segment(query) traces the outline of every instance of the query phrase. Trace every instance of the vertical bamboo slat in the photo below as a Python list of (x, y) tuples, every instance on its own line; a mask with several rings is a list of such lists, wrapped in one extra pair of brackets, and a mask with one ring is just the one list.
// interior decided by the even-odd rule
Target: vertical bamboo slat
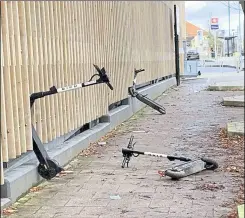
[[(67, 75), (67, 53), (68, 53), (67, 46), (67, 39), (66, 32), (67, 24), (66, 26), (67, 14), (66, 9), (65, 2), (61, 2), (61, 7), (60, 16), (62, 28), (62, 34), (61, 32), (62, 38), (62, 49), (63, 63), (61, 75), (62, 77), (62, 86), (66, 86), (67, 84), (67, 82), (65, 80), (65, 79)], [(66, 134), (69, 130), (69, 126), (70, 114), (68, 108), (69, 102), (68, 93), (63, 93), (64, 97), (63, 105), (64, 113), (63, 120), (64, 118), (64, 130)]]
[[(28, 67), (29, 87), (29, 92), (32, 93), (34, 92), (34, 87), (33, 72), (33, 68), (34, 62), (33, 55), (34, 57), (33, 52), (32, 34), (31, 25), (32, 25), (31, 20), (32, 19), (31, 14), (30, 2), (28, 0), (25, 4), (26, 28), (27, 41), (28, 49), (28, 59), (29, 57), (28, 63)], [(34, 118), (33, 121), (35, 122)]]
[[(29, 89), (30, 94), (33, 93), (34, 93), (34, 57), (34, 47), (32, 33), (32, 21), (31, 6), (31, 2), (26, 2), (25, 5), (26, 15), (26, 19), (27, 37), (28, 48), (29, 66), (28, 64)], [(36, 118), (34, 108), (32, 108), (31, 111), (31, 118), (34, 128), (36, 128)]]
[[(57, 59), (58, 53), (57, 44), (59, 39), (57, 35), (59, 33), (55, 31), (57, 15), (55, 7), (55, 2), (51, 1), (53, 2), (47, 2), (49, 10), (50, 20), (50, 43), (51, 49), (50, 53), (52, 60), (51, 64), (52, 74), (50, 78), (51, 84), (49, 85), (56, 85), (56, 87), (59, 87), (59, 82), (57, 74), (58, 57)], [(61, 114), (60, 112), (59, 101), (57, 100), (61, 100), (60, 95), (58, 96), (51, 96), (52, 98), (52, 110), (50, 111), (55, 111), (54, 119), (52, 125), (52, 139), (53, 139), (60, 136), (61, 134), (61, 127), (60, 118)]]
[[(70, 53), (69, 57), (70, 63), (68, 71), (68, 76), (69, 80), (68, 81), (68, 85), (70, 85), (74, 83), (74, 73), (75, 75), (74, 68), (74, 46), (73, 42), (74, 30), (74, 26), (73, 17), (74, 13), (73, 6), (73, 2), (69, 2), (68, 8), (69, 8), (68, 22), (69, 30), (68, 29), (69, 37), (69, 53)], [(73, 91), (69, 93), (70, 95), (70, 105), (69, 105), (71, 113), (71, 118), (70, 131), (75, 129), (75, 92)]]
[[(30, 1), (31, 23), (32, 34), (33, 40), (32, 38), (33, 60), (33, 92), (38, 92), (41, 90), (39, 84), (39, 42), (39, 38), (37, 29), (36, 14), (36, 4), (33, 0), (31, 3)], [(35, 121), (35, 125), (37, 133), (40, 137), (42, 139), (43, 132), (42, 129), (42, 121), (41, 108), (41, 104), (40, 100), (37, 100), (33, 106), (32, 111), (32, 118), (34, 123)]]
[(14, 51), (16, 64), (15, 67), (16, 80), (17, 92), (18, 110), (19, 120), (19, 132), (20, 136), (21, 152), (24, 153), (26, 152), (26, 133), (25, 122), (24, 106), (23, 98), (24, 100), (22, 82), (22, 78), (21, 73), (22, 75), (21, 67), (22, 63), (21, 50), (20, 33), (19, 28), (19, 21), (18, 16), (16, 16), (18, 13), (18, 7), (17, 2), (12, 2), (13, 18), (13, 26), (15, 45), (15, 53)]
[[(0, 184), (3, 185), (4, 183), (4, 177), (3, 162), (8, 162), (8, 158), (7, 139), (7, 132), (6, 123), (5, 106), (4, 91), (3, 72), (3, 66), (4, 60), (2, 45), (2, 39), (1, 41), (1, 75), (0, 73), (1, 89), (1, 125), (0, 140), (1, 146), (0, 150), (1, 154), (0, 159), (1, 157), (0, 175), (1, 179)], [(1, 30), (1, 40), (2, 38), (2, 28)], [(3, 150), (5, 150), (4, 154), (3, 155)]]
[[(60, 88), (63, 84), (62, 77), (63, 61), (63, 52), (62, 54), (63, 42), (62, 32), (61, 21), (61, 3), (59, 2), (54, 2), (55, 5), (54, 6), (55, 10), (54, 15), (56, 17), (55, 21), (56, 21), (54, 28), (55, 26), (56, 40), (56, 47), (57, 69), (56, 73), (57, 77), (57, 84)], [(64, 93), (62, 93), (58, 95), (59, 108), (60, 118), (59, 117), (60, 123), (60, 134), (64, 136), (65, 130), (64, 116), (67, 115), (63, 112), (65, 112), (64, 106), (65, 106), (64, 100), (65, 101), (64, 97)]]
[[(84, 81), (84, 70), (85, 60), (84, 53), (81, 51), (85, 50), (84, 35), (84, 31), (85, 27), (83, 13), (83, 7), (84, 3), (82, 2), (79, 6), (79, 45), (79, 66), (79, 81), (82, 82)], [(85, 124), (86, 122), (87, 113), (86, 110), (87, 106), (86, 108), (85, 92), (83, 88), (79, 90), (80, 94), (80, 98), (81, 104), (79, 112), (81, 115), (81, 123)]]
[[(51, 17), (50, 19), (51, 15), (49, 12), (49, 10), (51, 7), (52, 2), (45, 1), (44, 4), (45, 16), (44, 21), (45, 19), (45, 28), (46, 26), (45, 32), (46, 36), (47, 56), (47, 72), (45, 72), (45, 74), (47, 78), (47, 89), (52, 86), (54, 85), (53, 78), (53, 73), (54, 75), (52, 64), (53, 64), (52, 55), (53, 54), (52, 49), (52, 39), (50, 26), (52, 22)], [(55, 124), (55, 120), (57, 116), (57, 110), (54, 106), (54, 98), (57, 97), (53, 95), (48, 97), (49, 101), (49, 127), (50, 134), (49, 137), (49, 141), (51, 141), (55, 138), (57, 134)]]
[[(64, 77), (66, 86), (68, 86), (70, 82), (70, 76), (71, 58), (70, 54), (71, 56), (70, 35), (70, 24), (69, 19), (70, 13), (70, 2), (66, 2), (68, 1), (64, 2), (65, 8), (64, 7), (65, 18), (65, 22), (64, 20), (65, 26), (65, 30), (66, 42), (65, 40), (66, 47), (66, 51), (65, 68), (65, 72)], [(67, 102), (66, 106), (67, 110), (68, 113), (66, 118), (64, 119), (67, 119), (67, 131), (68, 133), (71, 129), (72, 131), (72, 96), (71, 92), (70, 92), (65, 93), (65, 94), (67, 98)]]
[[(84, 51), (88, 51), (88, 44), (89, 30), (87, 24), (87, 20), (88, 20), (87, 16), (89, 16), (89, 15), (88, 11), (86, 14), (86, 10), (88, 3), (86, 2), (82, 2), (81, 5), (81, 11), (83, 23), (82, 37), (83, 43), (83, 47)], [(88, 70), (87, 66), (89, 55), (84, 52), (83, 54), (82, 52), (83, 58), (83, 64), (82, 66), (83, 72), (81, 72), (83, 76), (82, 78), (84, 82), (87, 78), (88, 79), (86, 74)], [(83, 106), (83, 113), (85, 113), (84, 122), (85, 123), (87, 123), (89, 119), (90, 109), (90, 105), (89, 104), (84, 108)], [(88, 98), (87, 100), (89, 100), (89, 94), (88, 96), (90, 89), (89, 91), (89, 87), (87, 88), (82, 90), (83, 94), (84, 94), (84, 98)], [(85, 107), (85, 104), (84, 105)]]
[[(4, 64), (3, 45), (3, 40), (2, 40), (1, 41), (1, 70), (0, 74), (1, 78), (0, 77), (1, 85), (1, 123), (1, 133), (0, 131), (1, 137), (1, 155), (2, 153), (1, 163), (4, 162), (8, 162), (9, 160), (8, 148), (8, 144), (7, 137), (8, 137), (7, 132), (6, 113), (5, 100), (4, 84), (3, 71)], [(1, 39), (2, 39), (2, 29), (1, 27)], [(2, 165), (1, 166), (2, 168)]]
[[(47, 15), (47, 8), (45, 7), (45, 3), (44, 1), (40, 1), (40, 14), (41, 28), (42, 36), (43, 56), (44, 63), (43, 64), (42, 81), (43, 85), (42, 83), (43, 91), (50, 89), (49, 88), (49, 74), (50, 74), (48, 66), (49, 66), (48, 53), (47, 33), (46, 31), (47, 27), (46, 21)], [(50, 97), (45, 97), (47, 98), (42, 99), (42, 101), (45, 101), (46, 111), (46, 122), (47, 136), (45, 141), (44, 139), (44, 143), (50, 142), (52, 138), (51, 123), (51, 112)]]
[[(83, 15), (84, 16), (85, 16), (86, 23), (85, 25), (86, 31), (84, 31), (84, 32), (86, 39), (86, 50), (91, 51), (92, 51), (92, 43), (91, 44), (92, 38), (92, 30), (91, 32), (92, 27), (91, 23), (90, 23), (92, 19), (91, 16), (91, 5), (93, 2), (86, 1), (85, 3), (84, 1)], [(91, 120), (91, 116), (93, 108), (92, 106), (93, 104), (92, 93), (92, 87), (89, 87), (84, 90), (84, 91), (89, 100), (90, 103), (88, 105), (87, 115), (86, 119), (87, 118), (86, 122), (90, 122), (88, 121)], [(85, 66), (85, 70), (84, 74), (85, 76), (85, 80), (88, 80), (89, 76), (90, 67), (91, 61), (91, 57), (93, 56), (93, 52), (90, 53), (92, 54), (89, 55), (85, 54), (86, 58)]]
[(29, 88), (28, 67), (29, 60), (28, 53), (28, 48), (27, 39), (26, 26), (25, 7), (24, 2), (18, 2), (18, 12), (20, 28), (20, 38), (21, 52), (22, 58), (21, 73), (23, 93), (23, 104), (25, 116), (25, 120), (26, 140), (26, 149), (28, 150), (32, 150), (32, 140), (31, 131), (32, 133), (31, 126), (30, 102), (29, 95), (30, 95)]
[[(1, 160), (0, 172), (1, 170), (0, 175), (1, 179), (0, 184), (3, 185), (4, 183), (4, 174), (3, 167), (3, 163)], [(2, 156), (3, 158), (2, 153), (2, 147), (0, 148), (1, 156), (0, 157), (2, 161)], [(1, 141), (2, 143), (2, 140)]]
[[(77, 54), (76, 35), (77, 34), (76, 21), (76, 17), (77, 9), (75, 6), (75, 2), (71, 2), (71, 9), (72, 15), (71, 19), (72, 27), (73, 31), (72, 32), (71, 44), (72, 42), (72, 68), (71, 70), (72, 74), (71, 78), (72, 80), (72, 84), (74, 84), (78, 82), (77, 79), (77, 70), (76, 66)], [(78, 117), (77, 109), (78, 109), (77, 90), (75, 90), (71, 93), (73, 93), (73, 129), (76, 129), (78, 126), (78, 122), (77, 122), (79, 118)]]
[[(44, 89), (43, 69), (44, 62), (43, 51), (43, 44), (41, 24), (41, 18), (42, 20), (40, 13), (40, 2), (38, 1), (35, 2), (36, 18), (37, 35), (38, 39), (38, 64), (39, 62), (38, 69), (38, 73), (39, 91), (43, 91)], [(44, 143), (48, 141), (47, 138), (47, 128), (46, 109), (46, 103), (45, 99), (40, 99), (36, 100), (39, 101), (41, 110), (40, 109), (41, 115), (41, 124), (42, 134), (40, 137), (42, 141)]]

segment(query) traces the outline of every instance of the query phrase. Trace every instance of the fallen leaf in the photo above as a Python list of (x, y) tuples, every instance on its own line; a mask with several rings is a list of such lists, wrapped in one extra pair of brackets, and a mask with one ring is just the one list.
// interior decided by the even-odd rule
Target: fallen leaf
[(34, 187), (30, 189), (30, 192), (36, 192), (41, 190), (43, 188), (39, 187)]
[(71, 171), (65, 170), (66, 171), (61, 171), (60, 174), (70, 174), (74, 172), (75, 171)]
[(222, 185), (221, 185), (214, 183), (207, 183), (202, 185), (197, 187), (197, 189), (206, 190), (215, 191), (220, 190), (226, 188)]
[(3, 209), (3, 215), (10, 215), (18, 211), (11, 208), (6, 208), (8, 209)]

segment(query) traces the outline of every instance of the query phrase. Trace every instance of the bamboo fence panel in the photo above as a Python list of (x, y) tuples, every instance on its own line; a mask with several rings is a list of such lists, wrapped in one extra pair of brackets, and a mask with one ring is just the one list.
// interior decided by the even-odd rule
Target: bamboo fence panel
[(11, 59), (9, 37), (9, 30), (8, 19), (7, 14), (8, 16), (7, 2), (0, 2), (2, 3), (1, 8), (1, 17), (2, 41), (2, 45), (1, 47), (3, 51), (4, 60), (2, 72), (3, 72), (4, 92), (5, 96), (5, 100), (6, 124), (7, 130), (8, 150), (8, 157), (9, 159), (16, 158), (15, 138), (14, 131), (13, 109), (12, 94), (11, 86), (10, 69)]
[[(138, 84), (154, 80), (175, 73), (173, 23), (173, 6), (175, 2), (180, 8), (181, 31), (180, 49), (185, 36), (184, 9), (184, 3), (171, 1), (159, 2), (145, 1), (141, 2), (125, 1), (120, 2), (110, 1), (64, 1), (1, 1), (1, 8), (1, 52), (2, 56), (1, 67), (1, 113), (1, 151), (2, 159), (1, 164), (17, 157), (28, 150), (32, 150), (31, 125), (32, 123), (44, 144), (108, 113), (108, 105), (128, 97), (128, 87), (132, 85), (134, 69), (145, 68), (146, 71), (139, 74), (137, 80)], [(36, 101), (31, 110), (29, 97), (32, 92), (46, 91), (52, 86), (61, 87), (88, 81), (96, 71), (92, 64), (105, 68), (114, 87), (113, 91), (109, 90), (107, 86), (103, 84), (47, 97)], [(180, 68), (183, 69), (183, 54), (180, 58)]]

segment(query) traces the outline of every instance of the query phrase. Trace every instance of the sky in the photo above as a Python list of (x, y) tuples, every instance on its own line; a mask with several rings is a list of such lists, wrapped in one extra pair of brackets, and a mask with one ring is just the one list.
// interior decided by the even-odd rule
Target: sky
[[(229, 24), (228, 7), (228, 1), (186, 1), (185, 3), (186, 15), (186, 20), (199, 27), (203, 29), (208, 30), (209, 21), (210, 17), (217, 17), (219, 20), (220, 29), (224, 30), (226, 31), (226, 35), (228, 35)], [(230, 14), (230, 19), (231, 35), (234, 28), (236, 31), (239, 24), (239, 10), (236, 9), (240, 8), (241, 10), (240, 12), (241, 30), (242, 37), (244, 34), (244, 14), (238, 1), (230, 1), (230, 7), (231, 5)]]

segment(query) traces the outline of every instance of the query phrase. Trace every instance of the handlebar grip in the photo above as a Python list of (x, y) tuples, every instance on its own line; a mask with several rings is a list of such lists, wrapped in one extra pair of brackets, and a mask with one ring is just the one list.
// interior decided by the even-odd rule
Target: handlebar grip
[(140, 70), (135, 70), (135, 73), (139, 73), (140, 72), (145, 71), (145, 69), (138, 69)]
[(126, 148), (122, 148), (122, 153), (125, 154), (135, 154), (144, 155), (144, 152), (140, 151), (138, 151)]
[(57, 88), (55, 86), (51, 86), (49, 91), (39, 92), (38, 92), (31, 94), (30, 99), (32, 100), (30, 101), (35, 101), (37, 99), (42, 98), (46, 96), (56, 94), (57, 92)]
[(185, 157), (171, 156), (167, 156), (167, 158), (171, 161), (178, 160), (186, 162), (191, 161), (191, 159)]
[(111, 90), (113, 90), (113, 86), (108, 82), (106, 84), (108, 85)]
[(44, 97), (44, 92), (38, 92), (31, 94), (30, 98), (32, 99), (30, 100), (33, 100)]

